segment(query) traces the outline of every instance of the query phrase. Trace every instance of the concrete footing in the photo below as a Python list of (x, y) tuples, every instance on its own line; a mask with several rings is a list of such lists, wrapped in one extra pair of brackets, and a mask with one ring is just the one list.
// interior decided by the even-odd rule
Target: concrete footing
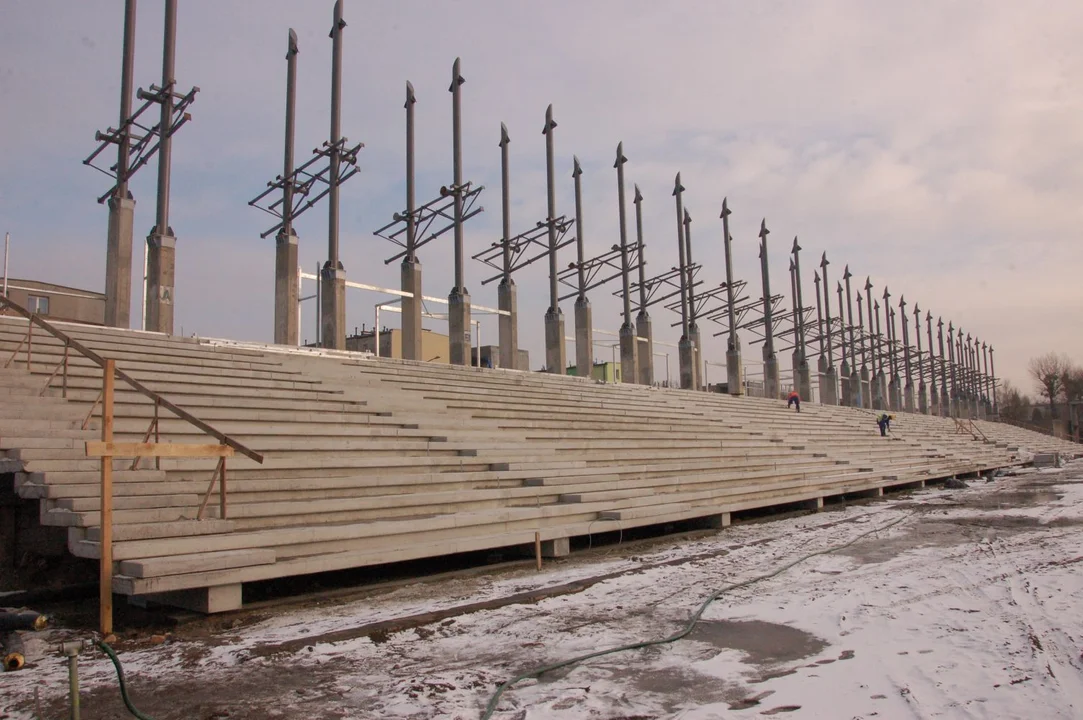
[(544, 319), (546, 348), (546, 371), (552, 374), (566, 374), (566, 355), (564, 335), (564, 317), (559, 308), (548, 310)]
[(827, 405), (838, 405), (838, 381), (836, 368), (833, 366), (828, 366), (822, 377), (822, 382), (820, 390), (820, 403)]
[(851, 390), (851, 407), (864, 407), (864, 391), (856, 369), (852, 369), (849, 378), (849, 383)]
[(133, 199), (110, 198), (108, 219), (105, 294), (105, 326), (130, 329), (131, 298), (132, 282), (133, 223), (135, 204)]
[[(133, 597), (133, 604), (144, 605), (148, 602), (158, 603), (177, 607), (205, 614), (211, 614), (237, 610), (242, 607), (242, 585), (238, 583), (225, 585), (159, 593)], [(144, 602), (139, 602), (138, 598), (142, 598)]]
[(593, 357), (592, 310), (589, 300), (585, 297), (579, 297), (574, 304), (575, 341), (576, 373), (578, 377), (588, 378), (592, 377)]
[(915, 411), (914, 390), (912, 385), (908, 382), (903, 389), (903, 409), (907, 412), (913, 413)]
[(341, 264), (336, 268), (326, 263), (320, 272), (321, 294), (320, 303), (321, 343), (322, 347), (341, 350), (345, 349), (345, 291), (346, 273)]
[(780, 395), (779, 378), (779, 368), (777, 356), (773, 353), (769, 355), (765, 352), (764, 357), (764, 393), (765, 397), (773, 399), (778, 399)]
[(145, 321), (146, 330), (172, 335), (174, 331), (175, 271), (175, 255), (176, 239), (171, 230), (165, 235), (153, 233), (147, 238), (148, 250), (146, 315)]
[(839, 387), (840, 391), (839, 398), (839, 404), (843, 406), (853, 406), (853, 390), (850, 383), (850, 370), (848, 362), (843, 361), (839, 369)]
[(510, 313), (506, 315), (500, 315), (498, 325), (500, 353), (500, 367), (508, 369), (530, 370), (528, 368), (518, 368), (518, 361), (517, 294), (517, 288), (514, 281), (507, 282), (502, 280), (498, 288), (498, 309)]
[(929, 414), (929, 409), (925, 384), (923, 381), (919, 383), (918, 389), (917, 400), (918, 411), (923, 414)]
[(637, 314), (636, 325), (636, 333), (638, 337), (643, 339), (638, 341), (638, 380), (639, 384), (650, 386), (654, 381), (654, 363), (652, 327), (649, 314), (644, 311)]
[(711, 515), (701, 518), (699, 522), (704, 529), (723, 529), (731, 526), (731, 513), (724, 512), (719, 514)]
[(689, 328), (689, 338), (693, 345), (693, 362), (695, 370), (695, 374), (694, 389), (700, 389), (703, 383), (704, 373), (704, 366), (702, 360), (702, 341), (700, 331), (698, 326), (695, 322), (691, 322)]
[(744, 394), (742, 378), (742, 364), (741, 351), (738, 346), (737, 348), (727, 350), (726, 356), (727, 374), (727, 390), (729, 395), (740, 395)]
[(541, 541), (541, 552), (543, 557), (548, 558), (555, 558), (568, 556), (571, 552), (570, 545), (570, 538), (564, 537)]
[(299, 345), (298, 280), (298, 238), (294, 233), (286, 234), (280, 232), (276, 237), (274, 311), (274, 343), (284, 345), (295, 346)]
[(682, 337), (679, 341), (678, 348), (680, 371), (680, 387), (683, 389), (696, 389), (698, 386), (698, 379), (696, 376), (694, 345), (690, 339), (686, 337)]
[(401, 302), (402, 358), (408, 360), (428, 360), (422, 356), (422, 267), (419, 261), (403, 260), (400, 270), (402, 291), (411, 293), (413, 297), (403, 297)]
[(823, 497), (816, 497), (818, 498), (811, 499), (803, 503), (807, 509), (818, 512), (823, 510), (824, 505), (824, 501)]
[(457, 288), (452, 290), (448, 298), (449, 308), (449, 360), (452, 365), (468, 366), (472, 364), (472, 352), (471, 298), (469, 293)]

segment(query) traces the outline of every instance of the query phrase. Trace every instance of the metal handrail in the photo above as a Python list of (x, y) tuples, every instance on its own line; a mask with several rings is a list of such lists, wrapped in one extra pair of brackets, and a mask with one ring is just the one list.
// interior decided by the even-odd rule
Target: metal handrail
[[(249, 458), (261, 464), (264, 459), (263, 455), (254, 451), (169, 401), (159, 394), (153, 391), (118, 368), (115, 368), (115, 375), (135, 390), (200, 430)], [(0, 294), (0, 307), (7, 307), (55, 337), (103, 369), (105, 365), (105, 359), (94, 351), (75, 340), (46, 321), (22, 307), (8, 298)], [(91, 414), (99, 401), (92, 407)]]

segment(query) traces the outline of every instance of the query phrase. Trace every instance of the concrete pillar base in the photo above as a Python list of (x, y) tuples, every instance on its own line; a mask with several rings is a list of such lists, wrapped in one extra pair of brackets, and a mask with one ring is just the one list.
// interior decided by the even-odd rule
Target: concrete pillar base
[(918, 411), (923, 414), (929, 414), (929, 409), (925, 384), (923, 381), (919, 383), (917, 399)]
[(552, 374), (566, 375), (566, 367), (567, 363), (564, 337), (565, 331), (563, 314), (558, 307), (547, 312), (544, 319), (546, 350), (546, 371)]
[(135, 201), (130, 197), (126, 199), (112, 198), (108, 201), (109, 210), (108, 219), (105, 292), (106, 297), (104, 322), (106, 326), (129, 329), (131, 320), (132, 262), (133, 240), (133, 224)]
[(820, 389), (821, 399), (821, 403), (827, 405), (838, 405), (838, 383), (837, 372), (834, 366), (829, 366), (823, 376), (823, 383)]
[(173, 606), (204, 614), (212, 614), (236, 610), (242, 608), (242, 585), (238, 583), (204, 588), (198, 588), (160, 593), (156, 593), (142, 596), (146, 601)]
[(811, 380), (810, 369), (806, 359), (803, 359), (798, 369), (798, 391), (803, 401), (811, 401), (812, 397)]
[(888, 388), (887, 399), (889, 411), (898, 411), (900, 408), (900, 401), (899, 392), (896, 380), (893, 378), (888, 381)]
[(517, 297), (517, 288), (514, 281), (507, 282), (502, 280), (498, 288), (498, 309), (508, 312), (510, 315), (499, 315), (499, 323), (500, 367), (508, 369), (530, 370), (528, 368), (518, 368)]
[[(345, 291), (346, 273), (340, 262), (337, 268), (325, 263), (320, 274), (320, 302), (321, 344), (323, 348), (345, 350)], [(376, 341), (379, 342), (379, 328), (376, 328)]]
[(574, 304), (576, 375), (579, 377), (592, 378), (593, 358), (592, 310), (589, 300), (581, 296)]
[(817, 512), (822, 511), (824, 505), (824, 501), (823, 497), (818, 497), (804, 502), (807, 509)]
[(915, 405), (913, 387), (909, 382), (903, 387), (903, 407), (906, 412), (913, 413), (915, 410)]
[(637, 314), (636, 327), (636, 333), (639, 338), (645, 338), (638, 341), (638, 383), (647, 386), (653, 385), (654, 379), (654, 362), (652, 328), (650, 316), (644, 311)]
[(274, 343), (296, 347), (299, 343), (298, 274), (298, 237), (294, 234), (279, 233), (276, 238), (275, 286), (274, 305)]
[(403, 297), (401, 302), (402, 358), (408, 360), (428, 360), (422, 356), (422, 309), (423, 305), (422, 296), (422, 264), (418, 261), (403, 260), (400, 268), (401, 284), (401, 291), (412, 293), (413, 297)]
[(565, 537), (549, 540), (543, 540), (541, 543), (541, 553), (544, 558), (555, 558), (564, 557), (570, 555), (570, 538)]
[(742, 379), (742, 364), (741, 351), (739, 347), (727, 350), (726, 356), (727, 372), (727, 393), (735, 396), (744, 395), (744, 390)]
[(153, 232), (147, 239), (148, 247), (147, 293), (145, 326), (148, 331), (172, 335), (174, 331), (175, 273), (175, 253), (176, 239), (171, 230), (163, 236)]
[(731, 526), (731, 513), (725, 512), (719, 514), (707, 516), (701, 519), (704, 529), (723, 529)]
[(853, 390), (850, 384), (850, 370), (848, 362), (844, 361), (840, 367), (839, 372), (840, 400), (839, 404), (845, 406), (853, 406)]
[(864, 395), (864, 390), (859, 378), (857, 371), (855, 369), (851, 371), (849, 378), (849, 383), (851, 390), (851, 406), (859, 408), (864, 407), (865, 400)]
[(449, 360), (452, 365), (468, 366), (472, 364), (471, 352), (472, 348), (471, 297), (465, 290), (453, 289), (448, 298), (449, 322)]
[(703, 384), (704, 372), (704, 367), (702, 361), (702, 340), (699, 328), (695, 322), (691, 322), (689, 328), (689, 339), (693, 345), (693, 361), (695, 369), (695, 382), (694, 389), (701, 389)]
[(873, 409), (872, 387), (870, 381), (869, 368), (865, 364), (861, 369), (859, 375), (859, 381), (861, 386), (862, 400), (861, 407), (865, 409)]
[(687, 337), (682, 337), (679, 341), (678, 348), (680, 371), (680, 387), (683, 389), (694, 389), (698, 387), (698, 378), (696, 377), (694, 357), (694, 347), (692, 341)]
[(630, 324), (623, 324), (619, 331), (619, 336), (621, 360), (621, 383), (635, 383), (638, 379), (638, 344), (635, 328)]
[(765, 397), (773, 399), (779, 399), (779, 369), (777, 356), (773, 354), (769, 355), (765, 354), (764, 361), (764, 393)]

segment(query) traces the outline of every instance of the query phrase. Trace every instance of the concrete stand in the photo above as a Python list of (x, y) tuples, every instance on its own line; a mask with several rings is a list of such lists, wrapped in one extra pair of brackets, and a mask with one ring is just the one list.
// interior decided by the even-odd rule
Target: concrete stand
[(449, 359), (452, 365), (468, 366), (472, 365), (471, 350), (471, 298), (469, 294), (458, 290), (453, 290), (449, 295)]
[(798, 367), (797, 385), (797, 389), (803, 401), (811, 401), (812, 396), (810, 369), (806, 358)]
[(929, 414), (929, 409), (926, 392), (926, 387), (924, 381), (920, 381), (918, 388), (917, 403), (919, 412), (923, 414)]
[(135, 203), (134, 199), (124, 199), (110, 198), (109, 203), (105, 292), (106, 298), (104, 323), (107, 327), (130, 328), (131, 288), (131, 275), (133, 240), (133, 220)]
[(689, 338), (685, 337), (680, 340), (678, 344), (679, 361), (680, 369), (680, 385), (682, 389), (694, 389), (698, 387), (698, 379), (696, 374), (694, 346), (692, 342)]
[(764, 355), (764, 393), (765, 397), (773, 399), (778, 399), (780, 390), (779, 383), (779, 369), (777, 357), (774, 353), (768, 354), (765, 350)]
[(177, 607), (204, 614), (212, 614), (236, 610), (242, 608), (242, 586), (239, 582), (233, 584), (157, 593), (141, 596), (145, 601), (154, 602)]
[(852, 368), (849, 377), (849, 383), (852, 394), (852, 399), (851, 406), (860, 408), (864, 406), (864, 390), (857, 372), (856, 368)]
[(589, 301), (585, 296), (576, 300), (574, 308), (576, 373), (578, 377), (588, 378), (592, 377), (593, 355), (592, 309)]
[(413, 297), (403, 297), (401, 302), (402, 314), (401, 326), (402, 330), (402, 358), (408, 360), (428, 360), (422, 356), (422, 267), (419, 261), (404, 260), (401, 265), (401, 291), (412, 293)]
[(619, 336), (621, 360), (621, 382), (626, 383), (633, 383), (638, 381), (638, 342), (635, 328), (630, 324), (622, 325), (619, 331)]
[(823, 376), (823, 383), (821, 386), (821, 403), (827, 405), (838, 405), (838, 378), (836, 368), (831, 364), (827, 369)]
[(650, 386), (654, 380), (653, 342), (651, 320), (649, 314), (644, 311), (638, 314), (636, 322), (636, 333), (639, 338), (645, 338), (638, 342), (638, 369), (639, 373), (638, 380), (639, 384)]
[(870, 380), (870, 374), (867, 365), (863, 365), (860, 371), (860, 380), (862, 395), (862, 403), (861, 407), (865, 409), (872, 409), (873, 405), (872, 388)]
[(903, 389), (903, 407), (905, 411), (913, 413), (915, 410), (915, 405), (913, 387), (911, 383), (907, 382)]
[(566, 356), (564, 336), (565, 331), (563, 314), (558, 307), (555, 311), (547, 311), (544, 318), (546, 349), (546, 364), (547, 372), (554, 374), (566, 374)]
[[(321, 307), (320, 311), (321, 333), (321, 345), (325, 348), (345, 350), (345, 302), (346, 274), (341, 262), (336, 269), (325, 263), (320, 274)], [(377, 339), (379, 332), (377, 328)]]
[(279, 233), (276, 237), (274, 339), (275, 344), (294, 346), (299, 345), (298, 308), (298, 237), (294, 234)]
[(147, 273), (146, 330), (172, 335), (174, 328), (175, 238), (171, 232), (164, 235), (153, 233), (148, 238), (148, 266)]
[(517, 297), (517, 288), (514, 282), (502, 280), (498, 287), (498, 308), (509, 313), (509, 315), (499, 315), (499, 326), (500, 364), (501, 368), (526, 370), (530, 368), (518, 368)]
[(936, 389), (935, 385), (929, 388), (929, 394), (928, 413), (935, 416), (940, 415), (941, 411), (940, 406), (937, 389)]
[(887, 395), (887, 401), (888, 409), (892, 411), (897, 411), (900, 409), (898, 385), (895, 378), (890, 378), (888, 382)]
[(700, 331), (697, 323), (693, 321), (689, 323), (689, 338), (693, 345), (693, 360), (695, 368), (695, 382), (694, 389), (701, 389), (704, 375), (704, 367), (702, 361), (702, 340)]

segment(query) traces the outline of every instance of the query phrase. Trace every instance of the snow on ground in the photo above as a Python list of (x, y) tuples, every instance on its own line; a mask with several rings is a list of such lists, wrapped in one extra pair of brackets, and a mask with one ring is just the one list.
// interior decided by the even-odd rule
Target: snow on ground
[[(1031, 472), (960, 490), (929, 490), (823, 513), (737, 526), (708, 537), (638, 554), (624, 547), (548, 565), (542, 574), (523, 570), (410, 584), (361, 601), (282, 611), (255, 623), (208, 637), (186, 637), (183, 628), (172, 643), (121, 653), (136, 705), (155, 718), (479, 718), (497, 685), (526, 670), (601, 649), (671, 635), (715, 589), (768, 574), (812, 553), (824, 552), (768, 579), (724, 593), (688, 637), (673, 643), (609, 655), (523, 681), (506, 691), (492, 717), (502, 720), (673, 718), (696, 720), (773, 716), (800, 718), (1068, 718), (1083, 717), (1083, 614), (1078, 603), (1083, 587), (1083, 462), (1057, 473)], [(462, 605), (610, 573), (620, 574), (579, 592), (450, 617), (406, 631), (330, 641), (320, 636), (377, 621)], [(0, 675), (0, 718), (28, 718), (33, 688), (39, 688), (50, 717), (61, 715), (67, 672), (59, 658), (49, 656), (23, 672)], [(84, 719), (123, 717), (112, 670), (98, 653), (87, 653), (81, 662)], [(276, 644), (306, 638), (311, 643), (275, 653)]]

